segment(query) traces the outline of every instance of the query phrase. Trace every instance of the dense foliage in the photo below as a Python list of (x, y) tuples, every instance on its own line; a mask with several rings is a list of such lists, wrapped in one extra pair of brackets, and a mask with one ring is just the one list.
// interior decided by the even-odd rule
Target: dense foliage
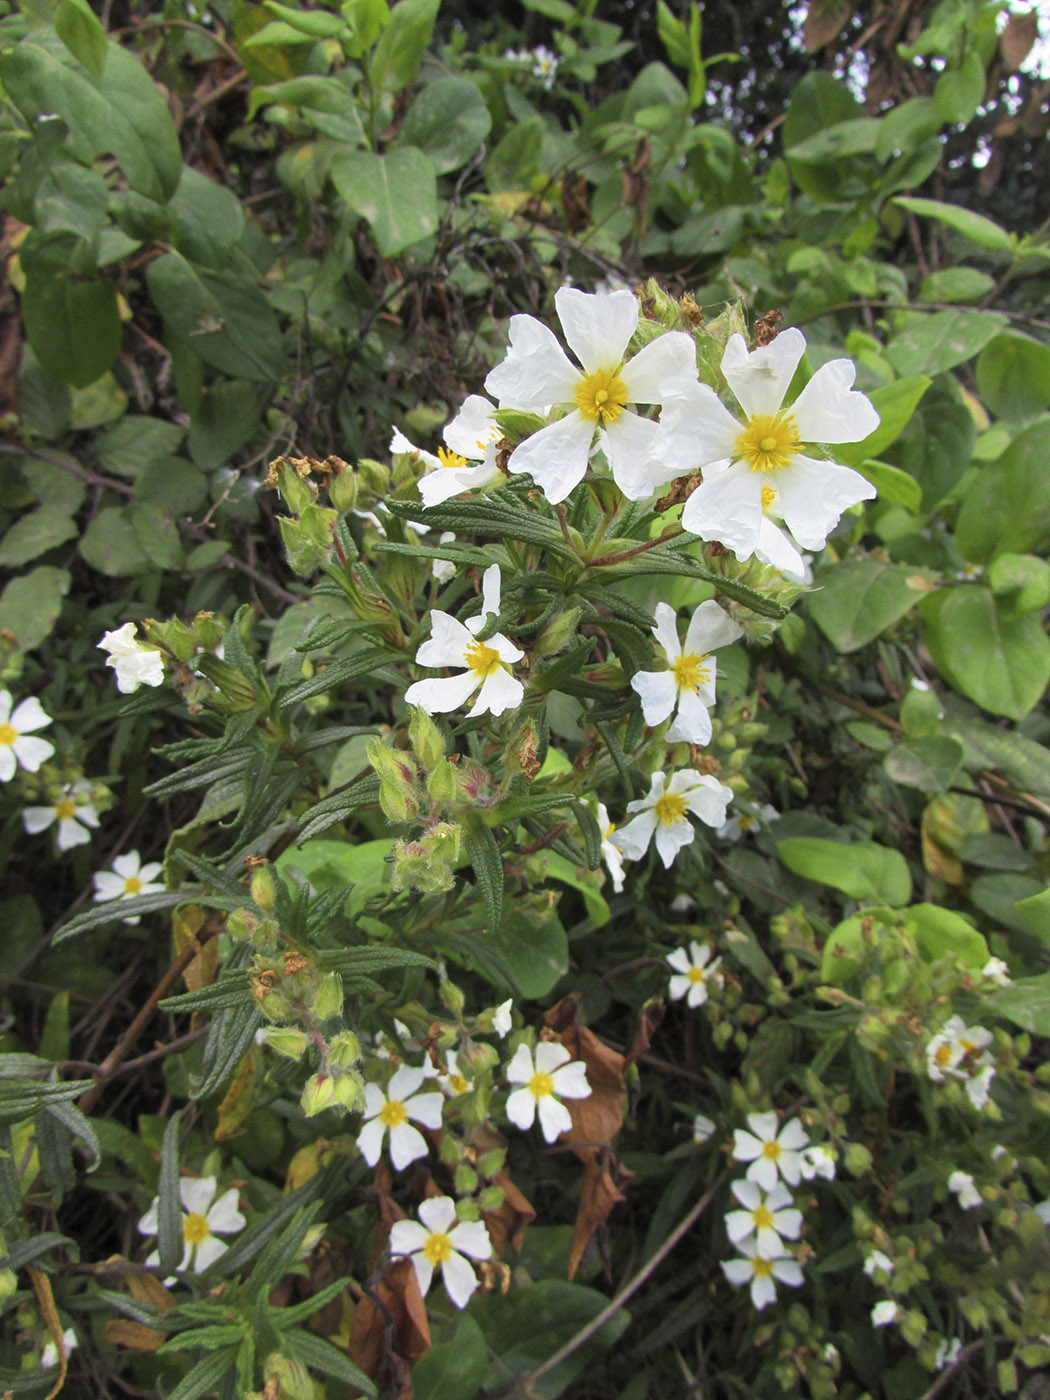
[(1041, 478), (1050, 447), (1050, 243), (1036, 191), (1047, 160), (1048, 84), (1031, 65), (1035, 16), (981, 0), (840, 9), (811, 5), (801, 30), (777, 7), (619, 7), (532, 0), (519, 25), (436, 0), (142, 6), (30, 1), (0, 20), (0, 141), (5, 219), (0, 647), (3, 1053), (0, 1057), (0, 1389), (16, 1395), (552, 1397), (1036, 1395), (1050, 1355), (1048, 877), (1050, 509)]

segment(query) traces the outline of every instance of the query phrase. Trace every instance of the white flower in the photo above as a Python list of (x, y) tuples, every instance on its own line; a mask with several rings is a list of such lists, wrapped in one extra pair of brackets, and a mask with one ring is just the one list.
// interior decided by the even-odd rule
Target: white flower
[(981, 969), (981, 976), (1000, 986), (1006, 986), (1010, 984), (1011, 980), (1008, 966), (1005, 961), (997, 957), (991, 957)]
[[(161, 862), (149, 862), (143, 865), (138, 851), (131, 851), (115, 858), (110, 871), (94, 873), (95, 902), (113, 901), (164, 891), (164, 883), (153, 883), (154, 877), (162, 871)], [(136, 925), (140, 923), (140, 916), (124, 917), (122, 922)]]
[(990, 1083), (996, 1072), (995, 1068), (990, 1065), (986, 1065), (966, 1081), (965, 1089), (973, 1108), (978, 1111), (982, 1111), (990, 1100)]
[[(217, 1185), (215, 1176), (198, 1178), (182, 1178), (179, 1183), (179, 1194), (184, 1213), (182, 1223), (184, 1250), (179, 1269), (186, 1270), (191, 1264), (195, 1273), (202, 1273), (226, 1251), (228, 1245), (215, 1237), (220, 1234), (235, 1234), (243, 1228), (246, 1222), (238, 1207), (238, 1191), (233, 1186), (215, 1201)], [(159, 1197), (154, 1199), (149, 1209), (138, 1223), (139, 1233), (155, 1236), (158, 1230)], [(156, 1250), (146, 1257), (146, 1265), (156, 1265), (160, 1259)]]
[(675, 612), (667, 603), (658, 603), (654, 611), (656, 622), (653, 633), (664, 652), (670, 669), (660, 672), (638, 671), (631, 679), (631, 687), (640, 696), (646, 724), (653, 728), (668, 718), (677, 706), (677, 716), (665, 735), (668, 742), (684, 741), (705, 746), (711, 739), (712, 727), (709, 709), (715, 702), (716, 670), (711, 653), (739, 638), (743, 631), (714, 600), (707, 600), (696, 609), (687, 629), (684, 648), (678, 638)]
[(507, 1068), (506, 1076), (509, 1083), (524, 1085), (508, 1096), (506, 1113), (511, 1122), (524, 1131), (530, 1129), (537, 1113), (545, 1140), (549, 1143), (571, 1128), (572, 1122), (568, 1109), (560, 1102), (559, 1098), (582, 1099), (590, 1096), (591, 1090), (583, 1061), (571, 1061), (571, 1054), (561, 1043), (542, 1041), (537, 1045), (534, 1058), (526, 1045), (519, 1046)]
[[(59, 1364), (59, 1352), (53, 1340), (49, 1340), (45, 1343), (40, 1356), (39, 1363), (40, 1369), (52, 1369)], [(68, 1328), (63, 1330), (62, 1337), (62, 1347), (67, 1357), (79, 1344), (77, 1335), (74, 1329)]]
[(76, 800), (85, 794), (90, 793), (92, 785), (86, 781), (78, 781), (65, 787), (61, 796), (53, 805), (44, 807), (28, 807), (23, 812), (23, 824), (27, 833), (36, 834), (46, 829), (57, 821), (56, 845), (63, 852), (76, 846), (89, 843), (91, 838), (88, 828), (97, 828), (99, 824), (98, 814), (90, 802)]
[(734, 1130), (734, 1146), (732, 1154), (734, 1160), (750, 1162), (745, 1176), (770, 1192), (780, 1177), (793, 1186), (800, 1184), (802, 1173), (801, 1150), (809, 1145), (809, 1139), (798, 1119), (792, 1119), (777, 1133), (778, 1118), (774, 1110), (748, 1115), (747, 1121), (750, 1132), (739, 1129)]
[(883, 1251), (874, 1250), (864, 1257), (863, 1272), (869, 1277), (874, 1277), (877, 1271), (884, 1273), (887, 1277), (893, 1273), (895, 1266), (893, 1261)]
[(972, 1176), (961, 1170), (955, 1170), (948, 1178), (948, 1190), (956, 1195), (960, 1208), (967, 1210), (983, 1205), (983, 1199), (976, 1187)]
[(510, 674), (507, 664), (523, 659), (524, 653), (499, 632), (484, 642), (477, 641), (476, 634), (484, 628), (489, 613), (498, 614), (500, 609), (501, 579), (499, 566), (494, 564), (483, 573), (483, 611), (463, 624), (440, 610), (432, 611), (432, 636), (416, 653), (416, 663), (426, 667), (465, 666), (466, 670), (454, 676), (421, 680), (409, 686), (405, 694), (406, 703), (420, 706), (428, 713), (448, 713), (462, 705), (480, 688), (477, 700), (467, 715), (471, 717), (486, 713), (497, 716), (519, 705), (524, 697), (524, 686)]
[(795, 547), (766, 516), (771, 511), (784, 520), (795, 541), (806, 550), (820, 550), (845, 509), (876, 495), (875, 489), (858, 471), (804, 454), (803, 443), (848, 443), (866, 438), (879, 425), (879, 416), (865, 395), (852, 390), (856, 367), (847, 359), (832, 360), (817, 371), (788, 411), (782, 409), (783, 399), (807, 346), (803, 334), (790, 328), (767, 345), (749, 353), (742, 335), (731, 336), (720, 366), (746, 417), (742, 424), (722, 404), (714, 390), (690, 377), (667, 391), (661, 425), (664, 456), (677, 464), (678, 474), (702, 469), (703, 481), (688, 498), (681, 517), (684, 528), (703, 539), (722, 542), (742, 560), (755, 553), (780, 570), (802, 578), (805, 566)]
[[(445, 584), (455, 577), (457, 570), (456, 564), (450, 561), (436, 558), (432, 562), (432, 574), (439, 584)], [(455, 541), (456, 537), (453, 531), (443, 531), (438, 538), (438, 543), (443, 545)]]
[(709, 1139), (716, 1130), (716, 1126), (712, 1120), (699, 1112), (694, 1118), (692, 1127), (694, 1144), (700, 1145)]
[(943, 1339), (938, 1346), (934, 1358), (934, 1366), (937, 1371), (941, 1371), (947, 1367), (956, 1363), (962, 1348), (961, 1338), (954, 1338), (949, 1345), (947, 1339)]
[(623, 891), (625, 878), (623, 863), (624, 857), (622, 852), (610, 839), (616, 828), (609, 818), (605, 804), (598, 803), (597, 812), (598, 823), (602, 834), (601, 847), (601, 855), (611, 875), (614, 892), (619, 893)]
[(653, 773), (648, 797), (628, 803), (627, 812), (639, 814), (617, 830), (614, 843), (628, 859), (637, 860), (645, 853), (654, 835), (656, 847), (665, 867), (669, 868), (679, 850), (694, 840), (696, 831), (686, 816), (690, 812), (709, 826), (716, 827), (724, 822), (726, 809), (733, 791), (711, 775), (703, 775), (691, 768), (677, 771), (668, 784), (664, 772)]
[(0, 782), (10, 781), (19, 766), (32, 773), (37, 772), (41, 765), (54, 754), (54, 747), (49, 741), (34, 737), (31, 732), (45, 727), (52, 722), (35, 697), (24, 699), (11, 713), (12, 697), (6, 689), (0, 692)]
[(776, 1294), (774, 1279), (791, 1287), (800, 1287), (804, 1279), (799, 1264), (782, 1249), (768, 1256), (760, 1255), (754, 1240), (744, 1240), (737, 1247), (745, 1257), (724, 1262), (721, 1266), (728, 1280), (739, 1287), (750, 1282), (751, 1299), (756, 1310), (760, 1311), (775, 1300)]
[(449, 1097), (455, 1097), (467, 1092), (470, 1087), (470, 1082), (459, 1067), (457, 1051), (451, 1050), (445, 1054), (447, 1073), (437, 1073), (437, 1083), (445, 1094)]
[(455, 1204), (451, 1198), (443, 1196), (426, 1199), (419, 1206), (418, 1214), (422, 1224), (408, 1220), (395, 1222), (391, 1228), (389, 1243), (391, 1255), (409, 1255), (415, 1269), (421, 1294), (426, 1296), (436, 1267), (440, 1268), (447, 1293), (454, 1304), (462, 1310), (479, 1284), (474, 1271), (464, 1255), (476, 1260), (487, 1260), (493, 1253), (486, 1225), (480, 1221), (457, 1223)]
[(133, 693), (142, 685), (154, 687), (164, 683), (163, 655), (159, 650), (145, 646), (136, 639), (136, 624), (129, 622), (117, 630), (106, 632), (97, 647), (110, 653), (106, 665), (115, 669), (118, 691), (123, 694)]
[(512, 999), (508, 999), (497, 1007), (492, 1020), (492, 1027), (502, 1040), (512, 1029)]
[(931, 1038), (926, 1047), (927, 1072), (932, 1080), (942, 1083), (947, 1076), (966, 1081), (966, 1090), (974, 1107), (980, 1111), (988, 1101), (990, 1082), (995, 1073), (991, 1055), (986, 1048), (992, 1041), (992, 1034), (983, 1027), (967, 1027), (960, 1016), (954, 1014), (936, 1035)]
[(732, 1182), (731, 1191), (744, 1209), (729, 1212), (724, 1219), (729, 1240), (736, 1245), (754, 1235), (758, 1254), (769, 1259), (783, 1253), (783, 1238), (798, 1239), (801, 1233), (802, 1213), (793, 1207), (792, 1197), (785, 1187), (778, 1184), (767, 1195), (754, 1181), (740, 1180)]
[(898, 1304), (892, 1300), (882, 1300), (871, 1309), (871, 1322), (876, 1327), (883, 1327), (893, 1322), (899, 1311)]
[(805, 1147), (800, 1153), (800, 1166), (803, 1178), (808, 1181), (819, 1177), (826, 1180), (834, 1180), (836, 1175), (836, 1160), (834, 1155), (826, 1146)]
[(413, 1161), (426, 1156), (428, 1151), (426, 1139), (408, 1120), (414, 1120), (433, 1130), (441, 1128), (443, 1096), (440, 1092), (417, 1093), (426, 1077), (422, 1069), (402, 1065), (394, 1073), (385, 1092), (376, 1084), (365, 1084), (364, 1125), (357, 1139), (357, 1145), (368, 1165), (373, 1168), (380, 1158), (384, 1134), (389, 1130), (389, 1149), (391, 1161), (396, 1170), (402, 1170)]
[(739, 813), (730, 818), (715, 832), (718, 837), (728, 840), (740, 840), (757, 829), (779, 819), (781, 815), (777, 809), (769, 804), (763, 804), (748, 812)]
[(658, 458), (658, 425), (628, 410), (627, 403), (660, 404), (666, 382), (696, 375), (696, 358), (693, 338), (681, 332), (669, 332), (655, 339), (624, 365), (623, 356), (639, 322), (638, 302), (629, 290), (594, 295), (563, 287), (555, 294), (555, 306), (566, 340), (583, 366), (582, 374), (567, 358), (551, 330), (529, 315), (511, 317), (508, 356), (487, 376), (484, 387), (506, 407), (541, 411), (550, 406), (572, 410), (517, 445), (509, 460), (510, 472), (529, 472), (551, 503), (564, 500), (584, 477), (597, 431), (617, 485), (629, 499), (645, 499), (669, 476)]
[[(458, 415), (444, 429), (445, 448), (439, 448), (436, 458), (428, 453), (418, 452), (429, 469), (420, 479), (418, 485), (421, 498), (427, 507), (435, 506), (465, 491), (481, 490), (503, 478), (496, 460), (497, 443), (502, 439), (502, 432), (494, 418), (496, 407), (481, 395), (470, 395), (464, 402)], [(417, 451), (409, 444), (398, 449)]]
[(538, 45), (533, 52), (531, 73), (534, 77), (540, 80), (545, 90), (550, 90), (554, 82), (559, 61), (558, 57), (543, 45)]
[(717, 971), (722, 958), (718, 957), (711, 963), (712, 947), (691, 940), (688, 954), (683, 947), (666, 956), (666, 961), (677, 974), (670, 978), (668, 992), (671, 999), (676, 1000), (686, 997), (688, 1007), (697, 1007), (708, 1000), (708, 981), (712, 980), (721, 983), (723, 975)]

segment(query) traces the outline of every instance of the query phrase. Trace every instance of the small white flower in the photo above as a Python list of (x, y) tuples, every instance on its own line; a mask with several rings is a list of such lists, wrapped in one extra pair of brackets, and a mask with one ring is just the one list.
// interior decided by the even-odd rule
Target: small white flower
[(612, 842), (611, 837), (616, 828), (609, 818), (605, 804), (598, 803), (597, 816), (602, 835), (601, 848), (601, 855), (611, 875), (614, 892), (619, 893), (623, 891), (625, 878), (623, 865), (624, 857), (622, 851)]
[(418, 1093), (426, 1075), (422, 1069), (403, 1065), (394, 1072), (386, 1091), (375, 1084), (365, 1084), (364, 1124), (357, 1138), (357, 1145), (368, 1165), (374, 1168), (381, 1155), (383, 1138), (389, 1129), (389, 1157), (396, 1170), (402, 1170), (413, 1161), (426, 1156), (428, 1152), (426, 1139), (408, 1120), (413, 1120), (434, 1131), (441, 1127), (444, 1096), (439, 1092)]
[(559, 62), (558, 57), (543, 45), (538, 45), (532, 53), (532, 76), (540, 80), (545, 90), (550, 90), (554, 82)]
[(77, 801), (91, 792), (91, 783), (82, 780), (66, 786), (61, 796), (53, 805), (44, 807), (28, 807), (23, 812), (23, 825), (28, 834), (38, 834), (57, 821), (56, 843), (59, 851), (65, 851), (79, 845), (90, 843), (91, 839), (89, 828), (97, 828), (99, 824), (98, 814), (90, 801)]
[(778, 1184), (767, 1194), (754, 1181), (738, 1180), (732, 1183), (731, 1190), (743, 1209), (729, 1212), (725, 1218), (727, 1234), (732, 1243), (739, 1246), (741, 1242), (754, 1236), (758, 1254), (768, 1259), (783, 1253), (783, 1237), (794, 1240), (800, 1237), (803, 1214), (793, 1206), (792, 1197), (785, 1187)]
[(781, 1248), (776, 1254), (765, 1256), (759, 1253), (754, 1240), (744, 1240), (737, 1247), (745, 1257), (723, 1262), (721, 1266), (729, 1282), (739, 1286), (750, 1283), (751, 1300), (756, 1310), (760, 1311), (775, 1300), (776, 1294), (774, 1279), (791, 1287), (800, 1287), (803, 1281), (802, 1271), (798, 1263)]
[[(443, 585), (455, 577), (457, 570), (456, 564), (450, 561), (436, 558), (432, 562), (432, 574), (439, 584)], [(439, 544), (447, 544), (455, 541), (456, 537), (453, 531), (443, 531), (438, 538)]]
[(985, 1065), (979, 1071), (966, 1081), (965, 1090), (973, 1108), (978, 1111), (982, 1111), (989, 1102), (990, 1094), (990, 1083), (996, 1072), (995, 1068), (989, 1065)]
[(959, 1015), (952, 1015), (939, 1033), (931, 1038), (926, 1048), (927, 1070), (930, 1078), (936, 1082), (942, 1082), (949, 1077), (966, 1081), (966, 1090), (973, 1106), (980, 1111), (988, 1102), (990, 1082), (995, 1073), (990, 1052), (986, 1048), (993, 1039), (991, 1032), (982, 1027), (968, 1027)]
[(747, 812), (738, 813), (731, 817), (717, 830), (716, 835), (725, 840), (741, 840), (760, 828), (780, 818), (780, 812), (770, 804), (763, 804)]
[(716, 827), (724, 822), (726, 809), (733, 791), (711, 775), (702, 775), (694, 768), (676, 771), (668, 784), (664, 772), (653, 773), (648, 797), (628, 803), (627, 813), (637, 813), (634, 819), (618, 829), (613, 843), (631, 860), (641, 859), (654, 836), (657, 850), (665, 867), (669, 868), (679, 850), (694, 841), (695, 831), (686, 814), (691, 813), (709, 826)]
[(19, 765), (31, 774), (37, 772), (41, 765), (55, 753), (54, 746), (49, 741), (34, 737), (32, 732), (48, 726), (52, 721), (35, 697), (26, 698), (12, 711), (12, 697), (6, 689), (0, 692), (0, 782), (7, 782), (13, 777)]
[(445, 1053), (446, 1074), (437, 1073), (437, 1083), (445, 1094), (449, 1097), (456, 1097), (470, 1090), (470, 1082), (459, 1067), (457, 1051), (451, 1050)]
[(871, 1311), (871, 1322), (876, 1327), (884, 1327), (893, 1322), (897, 1316), (899, 1309), (898, 1304), (892, 1300), (883, 1300), (874, 1305)]
[(940, 1342), (937, 1348), (934, 1359), (934, 1367), (938, 1372), (956, 1363), (962, 1348), (961, 1338), (953, 1338), (950, 1345), (946, 1338)]
[(716, 1130), (716, 1126), (712, 1120), (698, 1112), (693, 1119), (692, 1131), (694, 1144), (699, 1145), (709, 1140)]
[(1002, 986), (1010, 985), (1011, 980), (1008, 966), (1005, 961), (997, 957), (991, 957), (981, 969), (981, 976), (997, 985)]
[(488, 1260), (493, 1253), (486, 1225), (480, 1221), (457, 1223), (455, 1204), (451, 1197), (430, 1197), (419, 1205), (418, 1215), (422, 1224), (408, 1220), (395, 1222), (391, 1228), (389, 1246), (392, 1255), (409, 1255), (415, 1270), (421, 1294), (425, 1296), (429, 1289), (435, 1268), (440, 1268), (448, 1296), (458, 1309), (464, 1308), (478, 1285), (474, 1270), (464, 1256), (477, 1260)]
[[(179, 1194), (184, 1213), (182, 1223), (184, 1250), (179, 1269), (185, 1271), (191, 1264), (195, 1273), (202, 1273), (226, 1251), (228, 1245), (215, 1236), (222, 1234), (234, 1234), (242, 1230), (246, 1222), (238, 1207), (238, 1191), (233, 1186), (215, 1201), (217, 1185), (215, 1177), (182, 1178), (179, 1183)], [(149, 1209), (139, 1222), (138, 1231), (145, 1235), (155, 1235), (158, 1230), (159, 1197), (154, 1199)], [(146, 1264), (152, 1266), (160, 1261), (156, 1250), (146, 1257)]]
[(960, 1208), (967, 1210), (983, 1205), (983, 1199), (980, 1193), (975, 1187), (974, 1178), (969, 1174), (961, 1170), (955, 1170), (948, 1178), (948, 1190), (956, 1195)]
[(834, 1154), (824, 1145), (803, 1148), (800, 1154), (800, 1165), (803, 1179), (809, 1181), (818, 1177), (827, 1180), (834, 1180), (836, 1175), (836, 1159)]
[(716, 668), (712, 653), (738, 639), (743, 631), (714, 600), (707, 600), (696, 609), (688, 626), (684, 647), (678, 638), (675, 612), (667, 603), (658, 603), (654, 611), (656, 622), (653, 632), (667, 659), (669, 669), (661, 672), (638, 671), (631, 679), (631, 687), (639, 695), (647, 725), (654, 727), (664, 721), (677, 709), (677, 715), (665, 735), (668, 742), (684, 741), (705, 746), (711, 739), (712, 727), (709, 708), (715, 704)]
[(571, 1115), (560, 1098), (581, 1099), (590, 1097), (591, 1091), (583, 1061), (572, 1061), (570, 1053), (561, 1043), (542, 1041), (536, 1046), (535, 1059), (526, 1045), (520, 1045), (506, 1069), (507, 1082), (524, 1086), (509, 1094), (506, 1106), (507, 1118), (523, 1131), (530, 1129), (537, 1114), (545, 1140), (550, 1144), (572, 1127)]
[(874, 1250), (864, 1257), (863, 1272), (869, 1277), (873, 1277), (878, 1270), (888, 1277), (894, 1272), (895, 1264), (883, 1251)]
[(639, 321), (638, 303), (632, 292), (624, 290), (603, 294), (589, 294), (563, 287), (555, 295), (555, 306), (566, 340), (584, 368), (581, 372), (569, 361), (551, 330), (531, 316), (518, 314), (510, 320), (508, 355), (486, 378), (485, 387), (505, 407), (543, 411), (550, 406), (572, 410), (516, 446), (507, 464), (511, 473), (528, 472), (551, 503), (563, 501), (585, 476), (597, 432), (617, 485), (630, 500), (644, 499), (670, 478), (658, 457), (658, 425), (626, 408), (628, 403), (661, 404), (664, 383), (696, 375), (696, 352), (691, 336), (671, 331), (654, 339), (626, 363), (622, 360)]
[(508, 999), (497, 1007), (492, 1019), (492, 1028), (502, 1040), (512, 1029), (512, 999)]
[[(96, 872), (93, 877), (95, 888), (94, 902), (115, 901), (164, 891), (164, 883), (153, 883), (154, 877), (162, 871), (161, 862), (149, 862), (143, 865), (138, 851), (131, 851), (115, 858), (110, 871)], [(122, 922), (135, 925), (140, 924), (140, 916), (122, 918)]]
[(772, 1191), (780, 1176), (791, 1186), (799, 1185), (802, 1175), (801, 1150), (809, 1146), (809, 1139), (798, 1119), (789, 1120), (777, 1134), (778, 1121), (776, 1111), (748, 1115), (747, 1121), (750, 1132), (739, 1129), (734, 1130), (734, 1146), (732, 1154), (734, 1160), (750, 1163), (746, 1173), (747, 1179), (756, 1182), (767, 1191)]
[[(447, 446), (439, 449), (436, 457), (424, 452), (417, 452), (429, 469), (418, 482), (419, 492), (425, 506), (433, 507), (463, 492), (482, 490), (503, 478), (496, 461), (497, 445), (503, 435), (495, 419), (496, 407), (481, 395), (470, 395), (464, 402), (459, 414), (445, 427), (443, 435)], [(405, 444), (396, 450), (419, 451), (402, 439)]]
[(468, 713), (469, 717), (487, 713), (498, 716), (522, 703), (525, 687), (511, 675), (507, 664), (523, 659), (524, 653), (499, 632), (483, 643), (475, 636), (484, 628), (489, 614), (498, 614), (500, 609), (501, 577), (499, 566), (494, 564), (484, 572), (482, 612), (464, 624), (438, 609), (431, 613), (432, 637), (420, 646), (415, 658), (418, 665), (430, 667), (465, 666), (465, 670), (458, 675), (417, 681), (406, 689), (405, 699), (408, 704), (418, 705), (428, 713), (448, 713), (460, 707), (480, 688), (477, 700)]
[(691, 940), (688, 953), (683, 947), (666, 956), (666, 961), (677, 974), (670, 978), (668, 992), (670, 999), (676, 1000), (686, 997), (688, 1007), (696, 1007), (707, 1001), (709, 993), (708, 982), (712, 980), (721, 983), (723, 975), (717, 971), (722, 958), (717, 957), (711, 963), (712, 947)]
[(692, 897), (686, 894), (679, 894), (672, 899), (670, 906), (671, 911), (678, 914), (683, 914), (687, 913), (696, 907), (696, 900)]
[[(49, 1339), (45, 1344), (40, 1355), (39, 1366), (43, 1369), (52, 1369), (59, 1364), (59, 1352), (53, 1340)], [(67, 1357), (79, 1344), (77, 1335), (74, 1329), (68, 1328), (63, 1330), (62, 1337), (62, 1346)]]
[(135, 624), (130, 622), (116, 630), (105, 632), (97, 648), (110, 653), (106, 665), (115, 669), (118, 691), (123, 694), (134, 693), (142, 685), (153, 687), (164, 683), (163, 654), (158, 650), (147, 646), (137, 641)]
[(823, 1347), (823, 1358), (828, 1364), (834, 1368), (838, 1368), (840, 1361), (840, 1354), (837, 1348), (830, 1342)]

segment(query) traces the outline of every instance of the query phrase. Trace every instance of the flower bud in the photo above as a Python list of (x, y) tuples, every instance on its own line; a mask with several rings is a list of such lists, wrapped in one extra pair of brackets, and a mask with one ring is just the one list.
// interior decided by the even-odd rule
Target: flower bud
[(457, 788), (455, 768), (447, 758), (441, 758), (433, 768), (427, 780), (427, 793), (433, 803), (438, 806), (447, 806), (455, 803)]
[(356, 473), (352, 469), (348, 468), (329, 478), (328, 493), (332, 506), (342, 515), (355, 509), (359, 492), (359, 485)]
[[(481, 1042), (467, 1041), (458, 1053), (457, 1062), (467, 1078), (476, 1079), (479, 1075), (490, 1072), (499, 1064), (499, 1055), (496, 1048)], [(491, 1030), (491, 1026), (485, 1027), (480, 1023), (486, 1018), (484, 1013), (478, 1020), (478, 1029), (483, 1032)]]
[(218, 690), (226, 702), (225, 708), (231, 713), (245, 713), (254, 708), (257, 702), (257, 691), (251, 680), (232, 664), (209, 653), (203, 653), (196, 657), (194, 663), (196, 671), (206, 677)]
[(872, 1165), (872, 1155), (869, 1149), (860, 1143), (851, 1143), (846, 1147), (843, 1157), (844, 1166), (851, 1176), (859, 1178), (870, 1172)]
[(538, 637), (534, 650), (534, 656), (538, 658), (553, 655), (561, 651), (572, 641), (577, 639), (579, 622), (582, 615), (582, 608), (576, 607), (563, 612), (553, 619)]
[(263, 1030), (263, 1040), (266, 1045), (280, 1055), (298, 1061), (306, 1051), (309, 1039), (305, 1031), (293, 1027), (271, 1026)]
[(273, 913), (276, 901), (276, 881), (271, 867), (267, 863), (256, 867), (251, 876), (250, 891), (252, 899), (256, 905), (266, 913)]
[(227, 625), (223, 619), (210, 612), (198, 612), (190, 628), (195, 647), (203, 651), (215, 651), (222, 642), (227, 630)]
[[(308, 459), (291, 459), (280, 457), (269, 465), (267, 476), (267, 485), (276, 487), (282, 499), (292, 512), (299, 514), (315, 500), (316, 489), (308, 479)], [(297, 470), (293, 462), (303, 469), (304, 475)]]
[(227, 933), (235, 942), (246, 941), (253, 942), (255, 933), (260, 924), (256, 916), (245, 909), (237, 909), (227, 916), (226, 927)]
[(444, 1006), (456, 1017), (461, 1016), (465, 1002), (465, 995), (453, 982), (446, 980), (442, 980), (439, 985), (439, 996)]
[(359, 1107), (363, 1098), (363, 1084), (359, 1075), (353, 1072), (340, 1074), (334, 1081), (334, 1099), (336, 1104), (348, 1111), (353, 1111)]
[(489, 1180), (504, 1168), (506, 1160), (507, 1148), (493, 1148), (481, 1154), (477, 1160), (477, 1168), (482, 1178)]
[(288, 1358), (278, 1353), (273, 1353), (266, 1358), (264, 1372), (266, 1384), (263, 1395), (281, 1396), (281, 1400), (316, 1400), (316, 1389), (307, 1369), (302, 1362)]
[(457, 1196), (464, 1196), (472, 1194), (478, 1187), (478, 1177), (476, 1171), (463, 1161), (454, 1170), (454, 1189)]
[(478, 1205), (481, 1212), (488, 1212), (500, 1209), (504, 1203), (505, 1195), (503, 1188), (496, 1186), (490, 1186), (483, 1189), (478, 1198)]
[(375, 497), (384, 497), (388, 494), (391, 482), (391, 473), (389, 467), (373, 459), (363, 458), (358, 461), (357, 470), (360, 480), (360, 487), (362, 491)]
[(17, 1290), (17, 1275), (15, 1271), (8, 1269), (0, 1270), (0, 1302), (3, 1302), (10, 1298)]
[(331, 1067), (343, 1070), (351, 1069), (360, 1058), (360, 1044), (357, 1036), (352, 1031), (342, 1031), (335, 1035), (329, 1042), (328, 1047), (327, 1062)]
[(320, 1073), (311, 1077), (304, 1088), (300, 1101), (304, 1114), (308, 1117), (315, 1116), (335, 1104), (335, 1081), (327, 1074)]
[(434, 720), (422, 707), (417, 706), (412, 709), (412, 715), (409, 725), (409, 739), (413, 753), (424, 769), (428, 771), (435, 769), (445, 756), (445, 743), (439, 727)]
[(343, 990), (341, 978), (337, 972), (331, 972), (323, 980), (314, 1001), (313, 1011), (319, 1021), (324, 1022), (341, 1013), (343, 1006)]

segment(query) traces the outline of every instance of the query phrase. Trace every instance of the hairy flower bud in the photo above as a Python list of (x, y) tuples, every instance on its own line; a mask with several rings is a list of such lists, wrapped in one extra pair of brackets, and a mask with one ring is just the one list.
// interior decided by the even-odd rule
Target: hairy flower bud
[(360, 1044), (357, 1036), (352, 1031), (343, 1031), (333, 1036), (328, 1045), (327, 1061), (331, 1067), (344, 1070), (352, 1068), (360, 1057)]
[(275, 907), (277, 890), (276, 883), (272, 868), (267, 864), (261, 864), (253, 871), (250, 884), (250, 891), (252, 899), (256, 905), (266, 913), (272, 913)]
[(333, 1106), (336, 1101), (335, 1094), (335, 1080), (329, 1075), (320, 1073), (313, 1076), (306, 1083), (300, 1101), (304, 1114), (308, 1117), (314, 1116)]
[(445, 755), (445, 744), (441, 732), (433, 718), (419, 705), (413, 708), (409, 728), (409, 738), (412, 750), (422, 767), (428, 771), (436, 768)]
[(341, 978), (337, 972), (331, 972), (323, 980), (314, 1001), (313, 1011), (319, 1021), (323, 1022), (341, 1013), (343, 1005), (343, 990)]
[(293, 1060), (299, 1060), (305, 1052), (309, 1039), (305, 1031), (292, 1027), (269, 1026), (262, 1033), (263, 1042), (278, 1054)]

